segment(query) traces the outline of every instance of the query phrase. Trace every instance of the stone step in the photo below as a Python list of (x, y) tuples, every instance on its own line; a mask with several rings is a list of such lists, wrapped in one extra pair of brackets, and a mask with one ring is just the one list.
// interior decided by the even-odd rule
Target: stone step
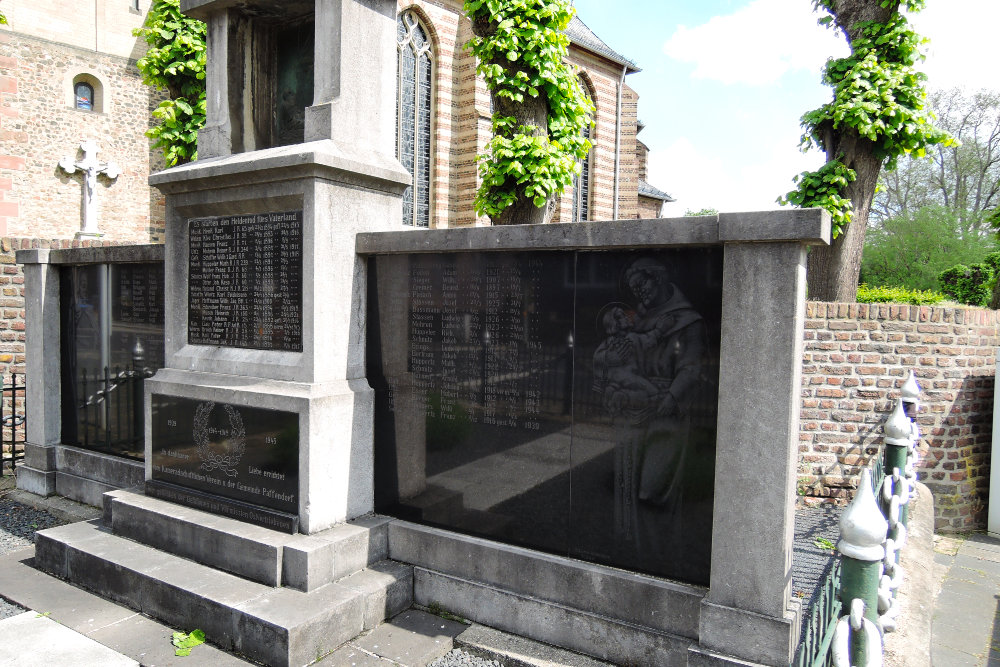
[(263, 664), (279, 666), (303, 665), (317, 660), (360, 633), (410, 606), (412, 599), (412, 568), (386, 560), (309, 592), (272, 587), (203, 565), (108, 532), (96, 521), (65, 525), (37, 533), (35, 563), (40, 569), (186, 631), (202, 629), (211, 643)]
[(438, 608), (462, 618), (466, 618), (501, 631), (528, 638), (616, 665), (640, 664), (661, 667), (682, 667), (687, 664), (688, 648), (693, 640), (583, 610), (571, 608), (530, 596), (499, 589), (489, 585), (414, 567), (414, 603), (433, 609)]
[(457, 636), (454, 641), (455, 645), (462, 648), (467, 652), (489, 660), (495, 660), (505, 667), (615, 667), (612, 663), (599, 661), (589, 657), (488, 627), (474, 624)]
[(387, 558), (387, 527), (389, 519), (376, 516), (366, 516), (312, 535), (291, 535), (161, 500), (133, 490), (117, 490), (104, 495), (104, 525), (116, 535), (270, 586), (286, 586), (307, 592), (342, 578)]

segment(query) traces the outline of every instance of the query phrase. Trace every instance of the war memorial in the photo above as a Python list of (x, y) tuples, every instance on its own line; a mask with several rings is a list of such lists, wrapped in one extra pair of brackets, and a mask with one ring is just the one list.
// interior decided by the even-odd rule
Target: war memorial
[[(798, 641), (800, 607), (790, 588), (807, 247), (830, 242), (829, 217), (814, 210), (546, 225), (398, 231), (408, 174), (395, 157), (396, 3), (386, 0), (181, 0), (184, 11), (208, 23), (208, 123), (199, 136), (199, 160), (151, 176), (167, 205), (162, 314), (143, 306), (133, 317), (162, 318), (162, 350), (148, 340), (142, 354), (162, 356), (162, 367), (144, 381), (141, 469), (60, 446), (64, 415), (41, 379), (58, 377), (73, 350), (60, 348), (58, 324), (38, 327), (29, 339), (31, 420), (23, 486), (48, 494), (60, 484), (88, 485), (104, 519), (40, 532), (35, 563), (55, 575), (168, 622), (204, 629), (211, 642), (268, 665), (306, 665), (412, 605), (442, 609), (472, 621), (622, 665), (789, 664)], [(57, 322), (61, 303), (83, 292), (59, 283), (60, 251), (25, 251), (29, 321)], [(158, 260), (153, 250), (93, 249), (94, 260), (140, 265)], [(129, 274), (120, 270), (107, 280), (126, 286)]]

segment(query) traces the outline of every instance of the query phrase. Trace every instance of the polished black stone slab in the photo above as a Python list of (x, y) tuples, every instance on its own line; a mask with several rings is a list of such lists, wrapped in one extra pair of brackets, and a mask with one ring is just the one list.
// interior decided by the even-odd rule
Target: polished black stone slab
[(694, 583), (709, 581), (721, 304), (722, 249), (717, 248), (611, 252), (561, 251), (419, 254), (374, 256), (369, 264), (368, 377), (376, 393), (376, 510), (393, 516), (510, 543)]
[(297, 514), (290, 514), (230, 499), (157, 480), (147, 480), (145, 484), (145, 493), (150, 496), (214, 514), (228, 517), (273, 530), (294, 534), (298, 532), (299, 520)]
[(299, 430), (297, 413), (257, 408), (153, 394), (151, 398), (152, 422), (152, 479), (222, 498), (290, 514), (298, 514), (298, 490)]
[(188, 320), (188, 343), (266, 350), (302, 352), (302, 211), (197, 218), (189, 220)]

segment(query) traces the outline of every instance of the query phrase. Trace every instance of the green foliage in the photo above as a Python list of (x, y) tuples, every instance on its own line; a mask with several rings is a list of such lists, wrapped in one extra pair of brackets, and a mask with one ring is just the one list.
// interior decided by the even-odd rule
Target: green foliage
[(206, 639), (206, 634), (202, 631), (197, 629), (188, 634), (178, 632), (174, 632), (172, 636), (172, 643), (175, 648), (175, 655), (181, 657), (189, 656), (193, 648), (204, 643)]
[(848, 184), (856, 179), (856, 173), (837, 160), (827, 162), (816, 172), (804, 172), (794, 178), (797, 188), (778, 200), (778, 204), (805, 207), (822, 207), (831, 214), (834, 237), (851, 221), (852, 207), (850, 199), (843, 194)]
[(938, 277), (941, 272), (957, 263), (968, 264), (979, 262), (996, 246), (992, 240), (979, 235), (964, 233), (958, 213), (942, 206), (928, 206), (911, 213), (902, 214), (884, 221), (870, 224), (866, 235), (861, 270), (861, 281), (873, 285), (894, 285), (921, 290), (938, 289)]
[(718, 209), (712, 208), (703, 208), (698, 210), (688, 209), (685, 211), (684, 216), (711, 216), (718, 215), (719, 213)]
[(961, 303), (973, 306), (984, 307), (988, 305), (992, 291), (994, 276), (994, 270), (985, 263), (977, 263), (969, 266), (958, 264), (942, 272), (939, 277), (942, 291), (955, 300)]
[(869, 286), (863, 283), (858, 287), (856, 301), (860, 303), (893, 303), (917, 305), (933, 305), (946, 300), (946, 295), (930, 290), (917, 290), (899, 287)]
[(954, 211), (959, 217), (963, 233), (985, 235), (990, 231), (989, 212), (1000, 203), (1000, 162), (996, 153), (1000, 144), (1000, 91), (981, 90), (974, 92), (959, 88), (931, 92), (927, 102), (936, 117), (935, 124), (955, 138), (955, 143), (947, 147), (938, 146), (928, 152), (926, 157), (920, 158), (913, 154), (900, 160), (897, 170), (882, 175), (872, 208), (872, 216), (883, 220), (930, 205), (938, 205)]
[[(836, 138), (842, 133), (851, 132), (868, 141), (875, 157), (889, 169), (893, 169), (901, 155), (912, 153), (922, 155), (929, 145), (952, 142), (948, 134), (934, 127), (931, 115), (926, 108), (925, 75), (913, 67), (922, 58), (921, 47), (925, 41), (911, 30), (905, 17), (896, 7), (885, 23), (870, 21), (841, 28), (854, 34), (849, 57), (828, 60), (823, 81), (833, 88), (833, 101), (802, 116), (803, 136), (800, 144), (803, 150), (817, 148), (827, 152), (828, 164), (816, 172), (805, 172), (796, 179), (797, 188), (778, 201), (782, 204), (823, 207), (831, 213), (835, 239), (852, 218), (852, 205), (848, 187), (855, 178), (850, 163), (841, 165), (844, 155), (838, 153)], [(814, 6), (832, 14), (820, 20), (821, 24), (830, 25), (837, 21), (833, 0), (814, 0)], [(904, 0), (901, 4), (914, 13), (923, 7), (922, 0)], [(887, 8), (894, 4), (891, 0), (881, 0), (882, 7)]]
[(155, 140), (154, 146), (163, 149), (167, 167), (197, 159), (197, 132), (205, 123), (206, 105), (205, 101), (206, 35), (205, 24), (182, 14), (179, 7), (179, 0), (154, 0), (143, 27), (134, 31), (135, 36), (142, 36), (149, 45), (147, 52), (137, 63), (146, 84), (169, 92), (170, 99), (162, 102), (152, 114), (159, 124), (147, 131), (147, 136)]
[(542, 128), (519, 124), (515, 118), (498, 112), (492, 116), (493, 136), (480, 160), (479, 170), (482, 182), (474, 203), (476, 212), (494, 219), (523, 193), (539, 207), (571, 185), (590, 149), (590, 142), (583, 137), (584, 128), (590, 126), (594, 107), (582, 90), (576, 74), (563, 62), (569, 41), (564, 32), (575, 11), (567, 0), (465, 0), (464, 9), (473, 21), (488, 21), (497, 27), (490, 36), (474, 36), (466, 45), (477, 58), (477, 71), (497, 97), (521, 104), (528, 98), (544, 97), (548, 107), (548, 127)]

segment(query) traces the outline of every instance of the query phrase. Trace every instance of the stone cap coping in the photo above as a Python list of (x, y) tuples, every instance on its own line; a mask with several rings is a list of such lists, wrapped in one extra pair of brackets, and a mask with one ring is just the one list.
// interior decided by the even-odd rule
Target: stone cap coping
[(167, 194), (206, 189), (216, 189), (221, 186), (246, 184), (252, 174), (254, 186), (267, 181), (285, 181), (308, 177), (317, 177), (401, 194), (411, 183), (410, 175), (395, 158), (367, 150), (362, 153), (354, 153), (329, 139), (272, 148), (195, 161), (152, 174), (148, 182)]
[(162, 262), (164, 258), (164, 246), (160, 244), (147, 244), (145, 245), (125, 245), (54, 249), (28, 249), (16, 251), (15, 255), (17, 264), (65, 264), (69, 265), (86, 264), (119, 263)]
[(830, 244), (831, 224), (829, 213), (820, 209), (789, 209), (776, 211), (741, 213), (725, 213), (714, 216), (694, 216), (657, 219), (529, 225), (496, 226), (447, 229), (359, 233), (356, 242), (356, 251), (360, 255), (500, 250), (553, 250), (631, 248), (679, 246), (707, 246), (729, 243), (776, 242), (797, 242), (807, 245)]
[(242, 9), (251, 4), (258, 13), (269, 16), (273, 15), (296, 18), (312, 12), (315, 4), (315, 0), (255, 0), (251, 3), (246, 0), (180, 0), (180, 8), (183, 13), (198, 19), (204, 20), (214, 14), (233, 8)]

